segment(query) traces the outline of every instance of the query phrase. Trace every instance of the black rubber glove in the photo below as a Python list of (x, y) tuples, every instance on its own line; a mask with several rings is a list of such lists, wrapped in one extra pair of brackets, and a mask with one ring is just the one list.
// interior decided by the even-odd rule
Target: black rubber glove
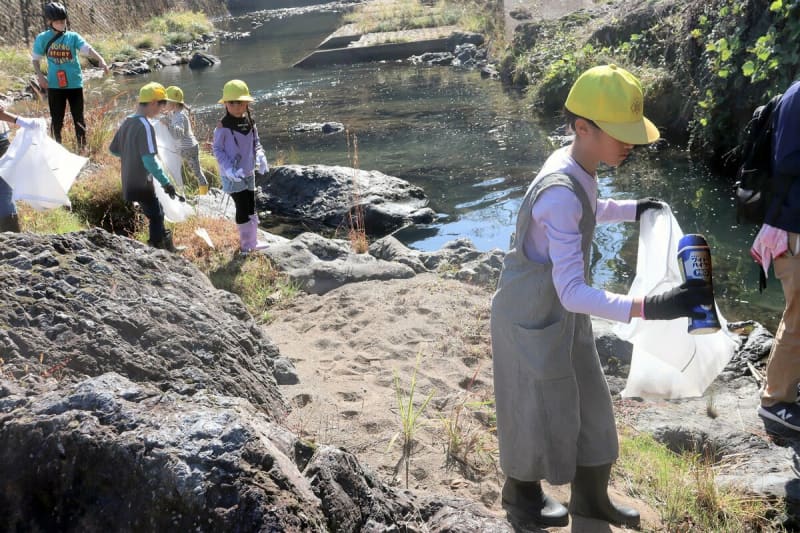
[(665, 203), (655, 198), (650, 197), (646, 198), (637, 200), (636, 209), (636, 221), (639, 221), (642, 214), (645, 211), (649, 209), (663, 209)]
[(702, 305), (713, 305), (713, 293), (711, 285), (702, 280), (688, 280), (681, 285), (663, 293), (656, 295), (645, 297), (643, 309), (645, 320), (670, 320), (682, 317), (689, 317), (701, 319), (705, 317), (705, 313), (693, 311), (695, 307)]
[[(175, 189), (173, 185), (172, 184), (168, 184), (163, 186), (164, 191), (168, 194), (170, 198), (174, 200), (177, 194)], [(637, 209), (638, 211), (638, 207), (637, 205)]]

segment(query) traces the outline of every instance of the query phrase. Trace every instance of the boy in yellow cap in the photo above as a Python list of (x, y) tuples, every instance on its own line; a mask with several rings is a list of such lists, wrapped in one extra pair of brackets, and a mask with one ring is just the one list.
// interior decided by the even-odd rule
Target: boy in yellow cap
[(200, 164), (199, 151), (199, 144), (193, 132), (188, 107), (185, 103), (183, 90), (176, 86), (166, 87), (167, 112), (163, 119), (170, 132), (175, 139), (182, 158), (198, 181), (198, 194), (203, 195), (208, 194), (208, 183)]
[[(510, 521), (519, 527), (568, 525), (568, 513), (637, 528), (639, 521), (638, 511), (613, 504), (606, 493), (611, 467), (618, 457), (618, 443), (611, 399), (594, 342), (590, 315), (628, 323), (634, 317), (665, 320), (693, 315), (693, 306), (713, 301), (709, 285), (683, 285), (662, 294), (641, 299), (602, 291), (586, 284), (590, 250), (596, 223), (637, 221), (644, 210), (662, 208), (664, 204), (652, 199), (619, 201), (598, 199), (597, 167), (602, 162), (614, 168), (625, 160), (634, 145), (652, 143), (660, 137), (657, 128), (643, 116), (643, 96), (640, 83), (632, 74), (614, 65), (603, 65), (584, 72), (572, 87), (565, 105), (566, 120), (574, 135), (573, 144), (554, 151), (529, 187), (518, 214), (515, 237), (504, 262), (497, 290), (492, 300), (491, 327), (500, 464), (507, 478), (502, 491), (502, 502)], [(539, 482), (543, 479), (554, 485), (571, 482), (570, 510), (544, 493)]]
[(111, 142), (109, 149), (112, 154), (121, 158), (121, 163), (123, 198), (127, 201), (138, 202), (149, 221), (149, 244), (154, 247), (166, 249), (173, 252), (177, 251), (172, 241), (171, 232), (165, 229), (163, 210), (155, 194), (153, 178), (157, 179), (165, 191), (171, 198), (175, 198), (176, 192), (158, 159), (155, 131), (149, 120), (154, 118), (161, 113), (167, 101), (165, 88), (160, 84), (152, 82), (140, 87), (137, 111), (123, 121)]
[(236, 210), (235, 216), (240, 238), (240, 250), (245, 253), (266, 247), (257, 240), (259, 223), (255, 208), (255, 170), (264, 175), (268, 170), (268, 163), (260, 141), (256, 125), (250, 114), (249, 103), (254, 101), (245, 82), (241, 80), (231, 80), (224, 85), (222, 98), (218, 102), (224, 104), (226, 112), (215, 128), (213, 140), (213, 152), (219, 165), (223, 191), (229, 194), (234, 202)]

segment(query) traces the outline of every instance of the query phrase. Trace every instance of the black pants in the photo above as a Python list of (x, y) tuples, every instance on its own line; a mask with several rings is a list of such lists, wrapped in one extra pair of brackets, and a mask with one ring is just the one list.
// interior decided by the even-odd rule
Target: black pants
[(255, 191), (249, 190), (244, 190), (242, 191), (230, 194), (230, 195), (234, 202), (236, 209), (235, 219), (237, 224), (243, 224), (248, 222), (251, 215), (255, 214)]
[(54, 139), (58, 142), (62, 144), (62, 138), (61, 134), (63, 126), (67, 102), (69, 103), (70, 111), (75, 128), (78, 147), (80, 150), (86, 145), (86, 128), (84, 116), (84, 97), (82, 88), (61, 89), (55, 88), (49, 88), (47, 92), (48, 96), (48, 101), (52, 123), (51, 127)]
[(154, 193), (152, 198), (138, 201), (143, 212), (148, 219), (149, 223), (149, 242), (152, 244), (161, 243), (165, 238), (164, 216), (162, 206)]

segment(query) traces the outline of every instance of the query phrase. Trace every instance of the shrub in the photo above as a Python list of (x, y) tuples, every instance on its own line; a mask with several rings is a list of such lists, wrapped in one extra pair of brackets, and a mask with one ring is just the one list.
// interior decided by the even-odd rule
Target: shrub
[(86, 220), (90, 225), (102, 227), (108, 231), (128, 236), (134, 235), (141, 222), (138, 214), (132, 204), (123, 200), (122, 193), (119, 164), (118, 160), (110, 159), (107, 164), (92, 173), (82, 177), (71, 188), (69, 195), (75, 213), (81, 218)]

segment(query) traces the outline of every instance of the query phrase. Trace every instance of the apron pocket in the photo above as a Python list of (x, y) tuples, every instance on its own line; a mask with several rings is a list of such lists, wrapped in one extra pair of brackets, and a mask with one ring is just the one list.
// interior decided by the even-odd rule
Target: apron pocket
[(539, 380), (549, 380), (574, 376), (571, 357), (573, 332), (569, 325), (572, 321), (561, 319), (550, 325), (543, 328), (527, 328), (514, 324), (512, 328), (512, 336), (517, 352), (527, 368), (532, 372), (534, 379)]

